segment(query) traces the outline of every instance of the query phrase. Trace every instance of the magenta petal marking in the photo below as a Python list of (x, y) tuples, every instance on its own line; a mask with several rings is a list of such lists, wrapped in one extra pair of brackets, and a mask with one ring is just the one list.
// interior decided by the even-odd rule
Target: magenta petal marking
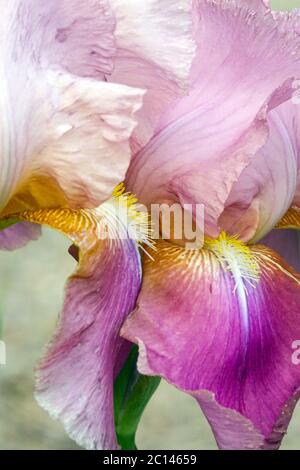
[[(158, 254), (155, 263), (145, 263), (143, 286), (138, 302), (139, 307), (126, 321), (122, 331), (123, 336), (140, 345), (139, 369), (142, 373), (162, 376), (180, 389), (196, 397), (206, 414), (221, 448), (266, 448), (279, 446), (287, 427), (300, 385), (300, 367), (292, 363), (293, 342), (300, 338), (300, 277), (272, 251), (262, 246), (250, 248), (261, 269), (259, 284), (254, 286), (246, 282), (245, 299), (241, 298), (241, 290), (230, 272), (226, 271), (212, 253), (205, 249), (198, 252), (188, 253), (165, 242), (158, 245)], [(247, 325), (244, 320), (245, 316), (248, 320)]]

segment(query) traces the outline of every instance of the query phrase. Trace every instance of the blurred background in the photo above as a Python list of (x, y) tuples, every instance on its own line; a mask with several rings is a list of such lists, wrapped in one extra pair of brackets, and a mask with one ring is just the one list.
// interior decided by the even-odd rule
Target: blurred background
[[(65, 279), (75, 270), (75, 262), (66, 254), (69, 243), (60, 235), (45, 228), (43, 236), (38, 242), (31, 242), (27, 247), (12, 253), (0, 252), (0, 317), (4, 318), (0, 336), (7, 344), (7, 365), (0, 368), (0, 449), (77, 449), (76, 445), (68, 438), (59, 424), (51, 420), (45, 412), (38, 407), (33, 397), (33, 369), (40, 355), (41, 349), (48, 341), (54, 329), (58, 313), (61, 309)], [(137, 445), (141, 449), (217, 449), (210, 429), (194, 400), (163, 382), (145, 412), (138, 433)], [(283, 444), (283, 449), (300, 449), (300, 403)], [(272, 4), (274, 8), (281, 9), (300, 8), (300, 0), (273, 0)]]

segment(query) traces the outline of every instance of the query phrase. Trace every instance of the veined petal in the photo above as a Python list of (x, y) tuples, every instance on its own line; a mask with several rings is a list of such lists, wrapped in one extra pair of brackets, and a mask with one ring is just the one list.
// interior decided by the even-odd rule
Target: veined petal
[(215, 237), (219, 232), (217, 221), (223, 210), (232, 186), (257, 152), (267, 140), (268, 132), (266, 113), (291, 97), (293, 91), (293, 78), (300, 75), (299, 45), (300, 39), (296, 33), (288, 35), (281, 31), (278, 23), (269, 10), (263, 12), (249, 8), (245, 2), (218, 0), (199, 0), (196, 5), (195, 27), (198, 45), (198, 51), (191, 74), (193, 85), (188, 95), (171, 106), (161, 119), (154, 137), (135, 157), (129, 169), (127, 177), (129, 187), (145, 205), (171, 199), (185, 203), (205, 204), (206, 233)]
[[(0, 139), (1, 146), (0, 205), (4, 215), (13, 213), (29, 208), (66, 206), (77, 207), (95, 207), (108, 198), (117, 184), (122, 181), (130, 159), (129, 139), (136, 124), (134, 114), (142, 104), (143, 91), (120, 85), (101, 82), (86, 78), (80, 79), (73, 75), (51, 71), (19, 70), (14, 68), (16, 75), (13, 82), (9, 80), (5, 72), (0, 106), (2, 110), (3, 122)], [(21, 97), (17, 102), (12, 98), (16, 94)]]
[(140, 59), (157, 65), (176, 81), (182, 83), (189, 79), (191, 64), (195, 50), (192, 34), (192, 20), (191, 16), (192, 0), (179, 0), (175, 2), (152, 0), (147, 0), (142, 3), (138, 0), (109, 0), (116, 15), (117, 23), (115, 34), (117, 48), (119, 49), (116, 62), (128, 59), (128, 69), (130, 65), (130, 59)]
[(300, 277), (274, 252), (262, 246), (247, 247), (236, 240), (224, 236), (201, 250), (188, 251), (165, 242), (157, 243), (158, 254), (153, 264), (145, 260), (143, 285), (138, 302), (139, 307), (127, 320), (122, 330), (123, 336), (140, 345), (139, 370), (144, 374), (159, 375), (197, 399), (212, 427), (219, 446), (224, 449), (277, 448), (285, 432), (298, 396), (300, 381), (300, 369), (292, 361), (293, 343), (300, 336)]
[(4, 0), (1, 4), (2, 12), (2, 31), (6, 29), (5, 45), (8, 49), (7, 54), (7, 59), (17, 61), (19, 65), (29, 63), (43, 68), (56, 67), (61, 70), (83, 77), (103, 78), (106, 73), (111, 73), (113, 68), (113, 61), (115, 52), (114, 33), (116, 25), (115, 16), (108, 0), (88, 0), (84, 2), (77, 0), (29, 0), (25, 2), (21, 0), (12, 0), (8, 2)]
[(107, 80), (148, 90), (142, 108), (138, 113), (139, 125), (131, 142), (135, 150), (148, 141), (152, 134), (162, 112), (170, 102), (183, 92), (189, 82), (191, 65), (195, 54), (195, 43), (193, 39), (192, 8), (192, 0), (179, 0), (175, 1), (165, 0), (110, 0), (117, 19), (115, 38), (117, 50), (114, 71)]
[(0, 211), (5, 210), (5, 214), (26, 208), (49, 207), (61, 205), (95, 207), (109, 197), (116, 184), (123, 180), (130, 158), (129, 139), (137, 123), (133, 115), (141, 107), (144, 91), (120, 85), (108, 84), (94, 79), (102, 79), (113, 70), (115, 52), (114, 35), (116, 25), (114, 13), (108, 0), (87, 1), (83, 4), (78, 0), (47, 1), (37, 0), (22, 1), (14, 0), (10, 2), (2, 1), (1, 56), (0, 78), (1, 82), (0, 111), (2, 116), (0, 138), (1, 164), (0, 187)]
[(11, 226), (0, 231), (0, 249), (3, 250), (8, 250), (8, 251), (20, 248), (26, 245), (30, 241), (37, 240), (41, 234), (41, 227), (38, 225), (26, 222), (18, 223)]
[(47, 410), (51, 416), (62, 422), (69, 435), (80, 445), (88, 449), (117, 449), (117, 444), (114, 425), (113, 396), (113, 388), (114, 380), (129, 351), (127, 342), (119, 336), (119, 332), (126, 316), (134, 309), (141, 282), (141, 273), (140, 258), (137, 241), (132, 239), (127, 227), (117, 217), (114, 211), (117, 206), (116, 200), (112, 199), (95, 210), (76, 211), (69, 209), (62, 209), (27, 211), (22, 214), (23, 219), (46, 224), (66, 234), (79, 248), (79, 265), (77, 270), (67, 283), (65, 302), (56, 332), (37, 370), (37, 380), (36, 395), (39, 404)]
[(115, 368), (120, 361), (118, 357), (124, 342), (119, 336), (119, 331), (127, 314), (134, 309), (136, 298), (140, 285), (139, 254), (133, 241), (98, 247), (99, 252), (98, 256), (84, 256), (75, 275), (68, 281), (64, 306), (59, 325), (45, 356), (40, 363), (37, 370), (37, 378), (36, 397), (40, 405), (47, 410), (52, 417), (62, 422), (69, 435), (80, 445), (88, 449), (116, 449), (117, 445), (114, 424), (113, 401), (113, 384), (116, 373)]
[(286, 213), (278, 223), (276, 226), (277, 229), (300, 229), (300, 208), (296, 206), (292, 206)]
[[(299, 106), (289, 101), (270, 112), (268, 117), (269, 137), (265, 145), (252, 159), (249, 165), (243, 172), (238, 180), (233, 186), (230, 194), (226, 202), (225, 209), (219, 220), (221, 227), (226, 231), (236, 234), (246, 242), (250, 240), (254, 242), (260, 239), (269, 232), (286, 213), (294, 200), (297, 184), (297, 176), (299, 164), (298, 147)], [(245, 230), (245, 226), (250, 226), (252, 230)]]
[[(297, 90), (292, 99), (282, 104), (270, 113), (268, 119), (270, 134), (266, 144), (251, 161), (250, 165), (246, 168), (237, 182), (233, 186), (225, 205), (225, 209), (219, 221), (222, 228), (229, 231), (233, 228), (244, 240), (255, 242), (267, 234), (276, 224), (280, 228), (292, 227), (291, 222), (295, 223), (297, 218), (293, 208), (285, 215), (290, 206), (300, 206), (300, 151), (299, 132), (300, 116), (299, 93)], [(285, 34), (295, 34), (299, 36), (300, 18), (299, 11), (289, 12), (271, 12), (276, 20), (280, 31)], [(273, 107), (281, 93), (286, 91), (284, 86), (273, 99)], [(243, 229), (251, 224), (251, 231)], [(293, 85), (297, 89), (299, 81)], [(256, 218), (253, 210), (255, 204)], [(299, 226), (299, 220), (294, 227)]]
[[(291, 103), (287, 103), (283, 108), (282, 106), (283, 111), (281, 112), (283, 125), (286, 127), (286, 136), (289, 136), (290, 140), (294, 147), (298, 160), (298, 165), (297, 184), (296, 193), (293, 201), (293, 205), (300, 207), (300, 136), (300, 106), (299, 91), (297, 91)], [(290, 12), (274, 11), (273, 14), (279, 23), (282, 30), (289, 33), (295, 30), (300, 38), (300, 10), (294, 10)], [(299, 85), (298, 80), (295, 86)]]

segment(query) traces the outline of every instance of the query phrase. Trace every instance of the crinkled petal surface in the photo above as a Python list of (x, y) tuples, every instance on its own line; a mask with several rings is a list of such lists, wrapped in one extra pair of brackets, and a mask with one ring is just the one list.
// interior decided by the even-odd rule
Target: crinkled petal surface
[[(71, 227), (69, 232), (65, 231), (80, 248), (79, 265), (76, 272), (67, 282), (65, 301), (56, 332), (37, 370), (36, 397), (40, 405), (48, 411), (50, 415), (61, 422), (72, 439), (87, 449), (117, 449), (114, 422), (113, 393), (114, 380), (124, 362), (129, 351), (127, 341), (120, 337), (119, 332), (126, 316), (134, 309), (141, 282), (141, 274), (140, 257), (136, 242), (127, 238), (125, 230), (120, 240), (117, 236), (100, 237), (96, 243), (86, 245), (86, 233), (91, 234), (95, 227), (93, 215), (86, 213), (77, 213), (64, 209), (64, 218), (61, 218), (62, 211), (52, 211), (38, 211), (38, 216), (45, 219), (45, 223), (61, 231), (67, 226)], [(98, 229), (111, 235), (110, 220), (102, 214), (102, 218), (98, 215)], [(77, 226), (76, 233), (71, 231)], [(70, 220), (66, 221), (69, 214)]]
[(2, 38), (1, 97), (0, 105), (2, 120), (0, 138), (1, 151), (0, 208), (5, 214), (28, 208), (68, 205), (72, 207), (95, 207), (109, 197), (114, 187), (123, 179), (130, 160), (129, 139), (137, 123), (134, 114), (141, 107), (144, 91), (116, 84), (110, 84), (96, 80), (111, 72), (113, 65), (115, 19), (107, 1), (89, 1), (84, 3), (76, 1), (50, 1), (34, 0), (23, 2), (3, 2), (3, 27), (0, 34)]
[(279, 23), (266, 8), (250, 8), (248, 2), (217, 0), (198, 0), (195, 4), (195, 30), (197, 38), (198, 50), (191, 74), (192, 87), (188, 95), (171, 106), (162, 117), (153, 138), (134, 158), (127, 175), (128, 187), (146, 204), (170, 199), (184, 203), (201, 203), (205, 205), (206, 232), (213, 237), (219, 233), (217, 221), (223, 210), (233, 184), (257, 152), (267, 140), (268, 132), (266, 113), (291, 97), (293, 91), (293, 78), (300, 76), (300, 66), (299, 53), (300, 39), (296, 33), (286, 34), (285, 30), (281, 31)]
[(0, 231), (0, 249), (9, 251), (20, 248), (24, 247), (29, 241), (37, 240), (41, 234), (41, 227), (38, 225), (26, 222), (22, 222), (11, 226), (5, 229)]
[(275, 252), (261, 245), (252, 247), (250, 253), (260, 270), (260, 277), (257, 285), (246, 281), (239, 273), (238, 259), (232, 258), (233, 272), (229, 271), (211, 250), (204, 248), (199, 251), (188, 251), (165, 242), (158, 242), (158, 252), (155, 263), (145, 260), (143, 286), (138, 302), (138, 308), (127, 320), (122, 330), (123, 336), (140, 345), (139, 369), (143, 374), (160, 375), (179, 388), (195, 397), (204, 411), (221, 449), (278, 448), (285, 432), (298, 396), (300, 381), (300, 368), (292, 363), (292, 344), (300, 336), (300, 278)]
[(9, 46), (15, 59), (35, 62), (36, 66), (49, 67), (57, 67), (73, 74), (83, 77), (103, 78), (105, 73), (111, 73), (113, 66), (113, 59), (115, 52), (114, 32), (116, 27), (116, 21), (114, 13), (111, 7), (111, 2), (107, 0), (88, 0), (83, 3), (79, 0), (50, 0), (46, 2), (42, 0), (12, 0), (8, 2), (1, 0), (1, 7), (7, 15), (7, 25), (1, 26), (7, 28), (7, 34), (11, 34), (6, 39), (6, 45), (11, 38)]
[(192, 8), (192, 0), (179, 0), (175, 1), (165, 0), (110, 0), (117, 19), (115, 38), (117, 51), (113, 73), (108, 77), (109, 81), (117, 82), (147, 90), (144, 101), (144, 106), (138, 113), (139, 123), (132, 140), (133, 149), (137, 149), (150, 138), (161, 114), (169, 102), (175, 99), (178, 95), (183, 93), (189, 82), (191, 65), (195, 54), (195, 43), (193, 39)]
[(8, 121), (3, 131), (3, 146), (1, 179), (0, 183), (2, 188), (1, 199), (2, 208), (9, 201), (4, 210), (5, 215), (29, 208), (67, 206), (76, 207), (88, 207), (95, 206), (109, 197), (115, 187), (123, 178), (130, 160), (129, 138), (136, 124), (134, 113), (142, 104), (142, 91), (119, 85), (93, 81), (89, 79), (81, 79), (62, 73), (49, 71), (27, 78), (27, 83), (22, 85), (23, 100), (17, 104), (14, 110), (14, 123)]

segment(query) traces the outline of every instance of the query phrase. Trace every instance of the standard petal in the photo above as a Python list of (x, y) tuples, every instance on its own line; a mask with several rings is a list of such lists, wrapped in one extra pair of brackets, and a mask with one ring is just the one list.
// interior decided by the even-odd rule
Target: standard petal
[[(292, 99), (279, 106), (269, 114), (268, 121), (270, 132), (269, 138), (266, 144), (252, 160), (237, 182), (233, 186), (225, 205), (225, 209), (219, 221), (222, 228), (231, 232), (233, 230), (245, 240), (255, 242), (263, 237), (276, 225), (280, 228), (290, 227), (294, 228), (299, 227), (299, 222), (297, 212), (293, 207), (287, 212), (290, 206), (300, 206), (300, 151), (299, 132), (300, 118), (299, 93), (297, 90)], [(276, 12), (272, 13), (278, 24), (281, 31), (287, 34), (295, 33), (299, 35), (300, 14), (296, 10), (291, 13), (287, 12)], [(284, 86), (275, 96), (275, 105), (278, 97), (281, 101), (281, 94), (286, 91)], [(250, 224), (252, 229), (245, 230)], [(294, 83), (295, 89), (298, 84)], [(254, 214), (255, 206), (256, 217)]]
[(143, 107), (138, 113), (139, 125), (135, 132), (132, 142), (133, 148), (137, 149), (147, 142), (151, 136), (161, 114), (169, 102), (174, 100), (184, 89), (188, 84), (191, 66), (195, 53), (195, 43), (193, 39), (192, 8), (192, 0), (179, 0), (175, 1), (165, 0), (110, 0), (117, 19), (115, 37), (117, 52), (116, 51), (114, 71), (107, 80), (148, 90), (147, 91)]
[[(134, 115), (142, 104), (143, 91), (120, 85), (101, 82), (86, 78), (79, 79), (72, 75), (51, 71), (19, 70), (15, 70), (17, 76), (10, 83), (6, 77), (1, 104), (6, 123), (1, 129), (0, 144), (1, 142), (0, 206), (3, 210), (3, 215), (14, 213), (29, 208), (66, 206), (77, 207), (86, 207), (97, 206), (110, 196), (116, 184), (123, 180), (130, 158), (129, 140), (136, 123)], [(19, 93), (19, 101), (14, 100), (13, 96)]]
[[(300, 368), (292, 362), (293, 342), (300, 337), (300, 277), (274, 252), (262, 246), (248, 248), (231, 239), (223, 239), (218, 246), (219, 251), (211, 247), (198, 251), (187, 251), (164, 242), (157, 243), (158, 253), (155, 263), (145, 260), (143, 286), (138, 302), (139, 307), (127, 320), (122, 330), (123, 336), (140, 345), (139, 368), (142, 374), (159, 375), (197, 399), (212, 427), (220, 447), (225, 449), (278, 448), (285, 432), (295, 404), (300, 383)], [(256, 283), (250, 278), (253, 269), (259, 277)]]
[(45, 68), (54, 67), (82, 77), (104, 78), (105, 74), (113, 72), (113, 61), (115, 52), (114, 33), (116, 25), (115, 16), (108, 0), (86, 0), (83, 4), (82, 0), (51, 0), (47, 1), (41, 0), (12, 0), (8, 3), (4, 0), (1, 4), (2, 12), (2, 28), (6, 28), (5, 47), (8, 47), (7, 56), (17, 60), (21, 69), (21, 64), (33, 63), (37, 66)]
[(5, 208), (5, 214), (30, 207), (45, 207), (63, 205), (91, 207), (98, 205), (110, 195), (115, 185), (122, 181), (130, 159), (129, 139), (136, 124), (134, 113), (141, 107), (143, 91), (120, 85), (112, 85), (94, 79), (102, 79), (113, 70), (115, 53), (114, 34), (116, 26), (115, 15), (107, 0), (88, 1), (83, 4), (77, 0), (48, 1), (38, 0), (21, 1), (13, 0), (9, 2), (2, 2), (1, 55), (2, 66), (0, 71), (1, 89), (0, 111), (2, 117), (0, 137), (1, 172), (0, 179), (0, 210), (4, 209), (13, 196), (11, 206)]
[[(248, 167), (244, 170), (239, 179), (233, 186), (225, 205), (225, 209), (219, 220), (220, 226), (226, 231), (237, 234), (246, 242), (259, 240), (273, 228), (288, 210), (294, 200), (297, 187), (297, 176), (299, 164), (298, 138), (299, 116), (299, 106), (289, 101), (270, 112), (268, 117), (269, 137), (267, 142), (251, 161)], [(245, 230), (245, 226), (250, 226), (252, 230)]]
[(9, 251), (17, 249), (22, 247), (26, 245), (30, 241), (37, 240), (41, 234), (41, 227), (38, 225), (26, 222), (22, 222), (11, 226), (5, 229), (0, 231), (0, 249)]
[(293, 92), (293, 77), (300, 76), (299, 52), (300, 38), (292, 33), (288, 36), (280, 31), (280, 26), (269, 10), (263, 14), (250, 8), (242, 2), (200, 0), (196, 2), (198, 18), (195, 25), (198, 45), (198, 53), (193, 66), (191, 77), (193, 85), (188, 95), (171, 106), (161, 119), (155, 134), (150, 143), (135, 156), (127, 176), (129, 188), (138, 195), (142, 203), (148, 204), (170, 199), (184, 203), (202, 203), (205, 207), (206, 232), (212, 236), (218, 235), (217, 220), (223, 210), (232, 186), (257, 152), (267, 140), (268, 130), (265, 113), (290, 98)]
[[(97, 243), (92, 250), (85, 250), (84, 245), (80, 256), (78, 271), (68, 280), (63, 311), (55, 334), (37, 370), (37, 379), (36, 396), (40, 405), (47, 410), (52, 417), (62, 422), (69, 435), (80, 445), (88, 449), (117, 449), (117, 444), (114, 423), (113, 394), (114, 380), (129, 351), (127, 342), (118, 335), (126, 316), (134, 308), (141, 281), (140, 259), (136, 242), (125, 238), (121, 240), (108, 238)], [(84, 227), (81, 228), (84, 236)]]

